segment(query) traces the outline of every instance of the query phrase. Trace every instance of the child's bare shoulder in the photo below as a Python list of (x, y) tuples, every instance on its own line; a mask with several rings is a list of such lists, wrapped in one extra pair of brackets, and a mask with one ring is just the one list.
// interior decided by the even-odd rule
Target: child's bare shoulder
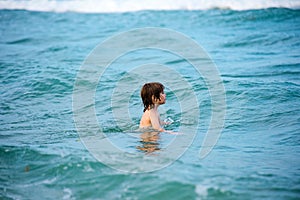
[(140, 123), (140, 127), (146, 127), (151, 126), (150, 114), (148, 110), (147, 110), (143, 113)]

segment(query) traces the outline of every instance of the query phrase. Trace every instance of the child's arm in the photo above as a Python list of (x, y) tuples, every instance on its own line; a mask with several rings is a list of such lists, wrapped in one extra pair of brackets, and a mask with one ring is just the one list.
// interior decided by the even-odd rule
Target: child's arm
[(162, 132), (166, 131), (161, 127), (160, 117), (159, 119), (159, 114), (158, 112), (154, 110), (150, 110), (150, 117), (152, 128), (153, 128), (161, 132)]
[(161, 126), (160, 122), (159, 113), (153, 110), (150, 110), (150, 118), (152, 126), (152, 128), (153, 128), (159, 131), (160, 132), (165, 132), (170, 134), (174, 134), (177, 135), (182, 133), (176, 132), (175, 132), (163, 129)]
[(160, 118), (159, 116), (159, 121), (161, 126), (167, 125), (168, 124), (164, 121), (160, 119)]

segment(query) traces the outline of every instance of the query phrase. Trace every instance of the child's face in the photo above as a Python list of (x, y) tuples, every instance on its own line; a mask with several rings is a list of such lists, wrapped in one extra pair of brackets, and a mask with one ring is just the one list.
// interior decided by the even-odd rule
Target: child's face
[(160, 98), (162, 103), (160, 104), (165, 104), (166, 100), (166, 93), (165, 95), (164, 90), (161, 94), (160, 92)]
[(166, 93), (165, 95), (164, 91), (160, 93), (160, 99), (155, 99), (154, 102), (155, 104), (159, 104), (160, 105), (165, 104), (166, 100)]

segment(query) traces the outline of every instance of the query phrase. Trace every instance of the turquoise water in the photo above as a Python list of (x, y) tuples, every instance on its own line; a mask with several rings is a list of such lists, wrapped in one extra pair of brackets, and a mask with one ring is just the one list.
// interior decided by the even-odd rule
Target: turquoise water
[[(300, 62), (300, 10), (270, 8), (266, 9), (240, 11), (216, 9), (199, 11), (147, 11), (99, 14), (67, 12), (69, 13), (39, 12), (20, 10), (0, 10), (0, 17), (0, 78), (1, 82), (0, 103), (0, 133), (1, 137), (0, 188), (1, 199), (243, 199), (300, 199), (300, 148)], [(202, 79), (198, 79), (188, 67), (185, 71), (200, 99), (199, 104), (201, 112), (199, 118), (200, 122), (196, 138), (185, 154), (168, 167), (149, 173), (132, 174), (120, 172), (110, 168), (99, 162), (88, 152), (80, 141), (74, 124), (72, 106), (72, 92), (77, 73), (84, 60), (97, 44), (114, 35), (134, 28), (161, 27), (176, 30), (192, 38), (204, 48), (218, 67), (225, 87), (227, 108), (224, 128), (217, 144), (211, 153), (204, 159), (199, 159), (199, 151), (210, 120), (210, 105), (209, 95)], [(108, 137), (118, 138), (118, 142), (128, 150), (138, 152), (144, 156), (150, 156), (135, 148), (144, 144), (138, 139), (127, 139), (114, 124), (109, 122), (114, 121), (107, 112), (109, 105), (100, 99), (102, 94), (104, 98), (108, 88), (98, 86), (96, 94), (96, 112)], [(171, 117), (176, 121), (168, 128), (175, 129), (179, 128), (181, 114), (172, 91), (167, 90), (167, 104), (162, 107), (162, 115)], [(182, 60), (171, 56), (157, 57), (150, 52), (145, 52), (162, 63), (171, 67), (184, 67)], [(142, 107), (137, 92), (132, 95), (131, 111), (133, 120), (137, 122), (142, 113)], [(113, 85), (115, 80), (122, 75), (122, 71), (112, 70), (106, 73), (106, 82)], [(173, 136), (162, 133), (157, 143), (158, 148), (163, 148)], [(140, 63), (129, 56), (128, 62)]]

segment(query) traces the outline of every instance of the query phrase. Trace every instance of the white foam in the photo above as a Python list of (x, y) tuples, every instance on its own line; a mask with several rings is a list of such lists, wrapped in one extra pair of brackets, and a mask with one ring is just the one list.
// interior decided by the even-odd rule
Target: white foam
[(209, 187), (204, 185), (196, 185), (195, 191), (198, 195), (198, 196), (202, 197), (206, 197), (208, 195), (208, 191)]
[(205, 10), (214, 8), (238, 10), (261, 9), (273, 7), (280, 7), (296, 9), (300, 9), (300, 0), (256, 0), (252, 1), (248, 0), (181, 0), (7, 0), (0, 0), (0, 9), (21, 9), (35, 11), (44, 11), (65, 12), (70, 11), (74, 12), (93, 13), (127, 12), (145, 10)]
[(63, 191), (64, 193), (63, 200), (67, 200), (71, 199), (72, 195), (72, 193), (71, 189), (67, 188), (64, 188)]

